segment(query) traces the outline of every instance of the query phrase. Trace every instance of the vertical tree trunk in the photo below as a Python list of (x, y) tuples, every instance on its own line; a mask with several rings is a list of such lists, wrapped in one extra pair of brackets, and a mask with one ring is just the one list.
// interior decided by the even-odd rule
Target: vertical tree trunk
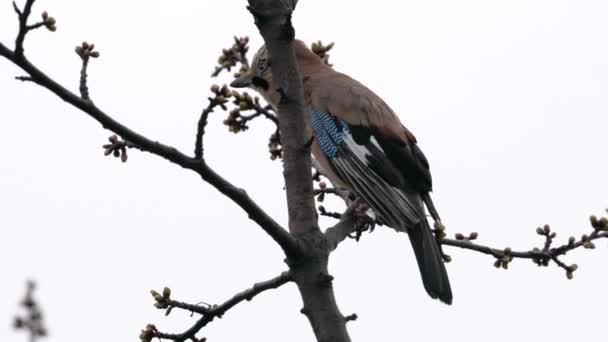
[(278, 107), (280, 132), (284, 156), (283, 160), (289, 218), (289, 230), (298, 240), (302, 253), (296, 258), (288, 260), (293, 276), (301, 295), (303, 302), (302, 312), (309, 320), (318, 342), (350, 342), (346, 327), (346, 320), (337, 307), (332, 285), (332, 278), (328, 273), (329, 246), (318, 226), (313, 194), (310, 151), (307, 143), (312, 138), (305, 136), (305, 112), (302, 80), (297, 66), (293, 43), (295, 32), (291, 22), (291, 16), (297, 0), (249, 0), (249, 9), (254, 16), (256, 25), (264, 39), (270, 57), (272, 74), (278, 88), (269, 91), (278, 91), (282, 97)]

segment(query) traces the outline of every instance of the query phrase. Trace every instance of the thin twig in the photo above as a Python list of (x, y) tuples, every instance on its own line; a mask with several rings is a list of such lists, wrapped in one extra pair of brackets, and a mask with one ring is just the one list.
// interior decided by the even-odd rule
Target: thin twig
[(33, 82), (33, 79), (31, 77), (27, 76), (16, 76), (15, 79), (23, 82)]
[(215, 96), (208, 98), (209, 102), (207, 106), (202, 112), (197, 125), (197, 130), (195, 142), (195, 159), (202, 159), (204, 154), (203, 141), (204, 136), (209, 114), (213, 112), (216, 107), (220, 106), (224, 111), (228, 108), (224, 105), (232, 95), (228, 87), (225, 85), (220, 88), (218, 85), (212, 85), (211, 90)]
[(88, 66), (90, 58), (98, 58), (100, 55), (98, 51), (95, 51), (95, 45), (84, 42), (81, 45), (76, 47), (75, 50), (76, 54), (81, 58), (82, 64), (80, 74), (79, 88), (81, 99), (91, 102), (87, 82), (88, 75), (87, 74)]
[(592, 244), (588, 244), (592, 241), (603, 238), (608, 238), (608, 231), (602, 231), (596, 230), (589, 235), (585, 235), (579, 240), (574, 242), (572, 237), (568, 243), (557, 247), (546, 247), (542, 249), (536, 248), (526, 251), (514, 251), (509, 248), (501, 249), (491, 247), (475, 243), (468, 239), (452, 239), (446, 238), (438, 239), (438, 243), (442, 245), (456, 247), (463, 249), (475, 251), (484, 254), (491, 255), (497, 259), (496, 267), (500, 267), (507, 268), (508, 263), (514, 259), (530, 259), (540, 266), (548, 266), (549, 261), (553, 261), (558, 266), (566, 270), (569, 279), (572, 272), (577, 268), (572, 265), (568, 266), (558, 258), (578, 248), (594, 248)]
[[(546, 250), (512, 251), (511, 254), (514, 258), (531, 259), (551, 259), (551, 257), (563, 255), (570, 251), (583, 246), (583, 241), (579, 241), (573, 244), (563, 245), (559, 247), (550, 249), (545, 251)], [(461, 240), (445, 238), (439, 240), (440, 244), (464, 249), (471, 250), (496, 257), (502, 257), (504, 253), (504, 250), (490, 247), (472, 242), (468, 240)], [(603, 233), (592, 234), (589, 238), (591, 241), (602, 238), (608, 238), (608, 232), (601, 232)]]
[(209, 323), (216, 318), (220, 318), (229, 310), (238, 304), (244, 301), (249, 301), (259, 294), (270, 289), (275, 289), (291, 281), (292, 277), (289, 270), (272, 279), (254, 284), (253, 287), (238, 293), (220, 305), (216, 305), (206, 308), (199, 306), (177, 302), (170, 301), (175, 307), (201, 314), (202, 316), (194, 325), (182, 333), (176, 334), (163, 333), (155, 329), (154, 326), (148, 326), (150, 329), (142, 331), (142, 341), (145, 342), (157, 338), (166, 339), (178, 342), (183, 342), (191, 339), (196, 340), (196, 334)]
[(17, 5), (15, 1), (12, 1), (13, 8), (16, 13), (18, 16), (19, 19), (22, 15), (22, 12), (21, 11)]
[(333, 212), (327, 211), (325, 207), (323, 206), (318, 206), (318, 211), (319, 215), (336, 219), (341, 219), (343, 216), (344, 215), (337, 212)]
[(202, 159), (204, 151), (203, 144), (203, 138), (205, 133), (205, 129), (208, 122), (208, 118), (209, 114), (213, 111), (214, 106), (211, 100), (208, 105), (202, 112), (199, 119), (197, 126), (197, 131), (195, 143), (195, 159)]
[(13, 7), (18, 14), (19, 24), (19, 30), (15, 42), (15, 57), (19, 58), (23, 57), (24, 50), (24, 46), (23, 46), (26, 35), (29, 31), (27, 24), (27, 22), (31, 13), (31, 10), (35, 0), (26, 0), (23, 10), (19, 10), (15, 2), (13, 0)]
[(79, 89), (81, 96), (84, 100), (90, 100), (88, 87), (87, 84), (87, 70), (88, 66), (89, 58), (83, 58), (82, 61), (82, 66), (80, 74), (80, 82)]

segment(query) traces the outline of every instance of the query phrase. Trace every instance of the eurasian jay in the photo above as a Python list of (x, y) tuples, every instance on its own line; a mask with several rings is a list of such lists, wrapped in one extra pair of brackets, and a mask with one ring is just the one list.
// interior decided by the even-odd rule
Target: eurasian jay
[[(432, 298), (438, 298), (449, 305), (452, 301), (452, 292), (440, 249), (426, 219), (425, 204), (436, 221), (440, 220), (430, 200), (429, 192), (433, 189), (428, 161), (418, 146), (415, 137), (402, 123), (390, 107), (376, 94), (359, 82), (341, 73), (337, 72), (327, 65), (301, 41), (295, 40), (294, 45), (298, 65), (303, 80), (308, 128), (314, 136), (311, 150), (314, 157), (320, 164), (323, 172), (335, 185), (343, 186), (351, 190), (371, 208), (380, 222), (396, 230), (408, 233), (417, 261), (425, 289)], [(232, 82), (233, 87), (250, 87), (259, 92), (267, 101), (276, 106), (279, 100), (270, 69), (271, 60), (266, 49), (263, 45), (254, 57), (250, 70)]]

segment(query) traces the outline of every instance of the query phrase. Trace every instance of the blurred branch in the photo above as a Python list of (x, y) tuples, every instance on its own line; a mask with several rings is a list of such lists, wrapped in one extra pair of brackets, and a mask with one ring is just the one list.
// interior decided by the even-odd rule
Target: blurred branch
[(15, 316), (13, 326), (15, 330), (25, 330), (29, 335), (29, 341), (33, 342), (42, 337), (46, 337), (48, 333), (44, 323), (43, 316), (40, 306), (33, 296), (33, 293), (36, 288), (36, 284), (32, 281), (27, 281), (26, 293), (23, 299), (20, 303), (20, 306), (24, 308), (26, 314), (22, 316)]
[(188, 340), (197, 341), (204, 341), (204, 338), (197, 339), (196, 334), (200, 332), (205, 326), (216, 318), (221, 318), (229, 310), (238, 304), (244, 301), (251, 301), (254, 297), (263, 292), (271, 289), (275, 289), (293, 280), (290, 273), (291, 272), (287, 271), (272, 279), (254, 284), (253, 287), (238, 293), (220, 305), (208, 305), (190, 304), (177, 301), (171, 299), (171, 289), (165, 288), (161, 294), (153, 290), (151, 292), (156, 302), (155, 308), (166, 310), (166, 315), (169, 315), (174, 308), (196, 313), (202, 316), (194, 325), (184, 332), (179, 334), (172, 334), (160, 332), (154, 325), (150, 324), (141, 332), (140, 336), (141, 342), (149, 342), (154, 338), (158, 338), (181, 342)]

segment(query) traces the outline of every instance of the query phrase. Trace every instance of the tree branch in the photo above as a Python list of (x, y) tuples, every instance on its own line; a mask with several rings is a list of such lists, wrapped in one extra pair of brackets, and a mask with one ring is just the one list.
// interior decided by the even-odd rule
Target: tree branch
[(31, 10), (35, 0), (26, 0), (23, 10), (20, 10), (14, 0), (13, 3), (13, 7), (18, 14), (19, 26), (19, 30), (15, 42), (15, 55), (18, 57), (22, 57), (24, 52), (24, 48), (23, 46), (26, 35), (29, 30), (27, 26), (27, 22), (31, 13)]
[(24, 53), (24, 44), (25, 38), (28, 32), (44, 26), (49, 30), (54, 32), (56, 29), (56, 22), (55, 18), (48, 16), (47, 12), (42, 12), (42, 21), (32, 25), (28, 25), (28, 22), (31, 12), (35, 0), (26, 0), (23, 10), (20, 10), (15, 1), (12, 2), (13, 8), (18, 16), (19, 28), (17, 36), (15, 40), (15, 47), (14, 51), (16, 58), (22, 58)]
[(76, 46), (75, 51), (82, 61), (82, 65), (80, 73), (80, 82), (79, 89), (81, 98), (87, 101), (91, 101), (89, 94), (89, 91), (87, 83), (88, 77), (87, 73), (88, 65), (89, 61), (91, 57), (98, 58), (100, 55), (98, 51), (94, 51), (95, 45), (86, 43), (88, 42), (83, 42), (81, 46)]
[(223, 194), (232, 200), (244, 210), (251, 219), (255, 222), (279, 244), (287, 256), (293, 256), (299, 253), (298, 245), (294, 238), (251, 199), (244, 190), (237, 188), (209, 167), (204, 160), (190, 157), (184, 154), (175, 148), (150, 139), (132, 130), (113, 119), (90, 101), (82, 98), (71, 92), (45, 74), (36, 67), (24, 56), (19, 56), (0, 42), (0, 55), (17, 65), (29, 75), (31, 81), (47, 89), (68, 103), (86, 113), (101, 124), (103, 128), (110, 130), (138, 148), (142, 150), (164, 158), (171, 162), (200, 175), (202, 179), (210, 184)]
[[(552, 231), (548, 225), (536, 229), (537, 234), (543, 236), (545, 240), (542, 248), (535, 248), (525, 251), (514, 251), (509, 247), (502, 249), (492, 247), (472, 242), (478, 238), (478, 233), (474, 232), (466, 236), (460, 233), (455, 234), (455, 239), (446, 238), (445, 227), (437, 223), (434, 232), (439, 246), (446, 246), (455, 247), (492, 256), (495, 258), (494, 267), (508, 269), (508, 265), (515, 259), (529, 259), (539, 266), (549, 266), (552, 262), (566, 271), (567, 278), (572, 280), (574, 272), (579, 268), (576, 264), (567, 265), (559, 258), (578, 248), (595, 249), (593, 241), (604, 238), (608, 238), (608, 218), (604, 217), (599, 219), (592, 215), (590, 219), (592, 229), (591, 233), (582, 235), (579, 240), (571, 236), (567, 243), (556, 247), (552, 246), (557, 233)], [(322, 206), (318, 207), (321, 215), (336, 218), (339, 222), (325, 231), (325, 236), (331, 251), (335, 250), (341, 242), (355, 234), (354, 238), (358, 240), (363, 231), (372, 230), (362, 225), (371, 223), (369, 218), (363, 215), (353, 215), (353, 205), (349, 206), (343, 214), (329, 212)], [(452, 260), (451, 256), (443, 254), (444, 261), (448, 263)]]
[(355, 217), (351, 215), (342, 215), (342, 217), (338, 223), (334, 226), (329, 228), (325, 231), (325, 237), (328, 243), (328, 245), (331, 251), (335, 250), (342, 241), (343, 241), (351, 234), (355, 231), (356, 221)]
[(259, 0), (249, 0), (249, 9), (264, 40), (270, 56), (273, 79), (278, 88), (270, 91), (276, 91), (281, 95), (277, 110), (279, 114), (279, 126), (282, 137), (284, 172), (286, 186), (289, 220), (289, 230), (294, 234), (319, 233), (313, 195), (310, 150), (304, 146), (309, 138), (305, 136), (304, 105), (304, 98), (302, 80), (297, 66), (293, 44), (295, 32), (291, 22), (291, 15), (297, 1)]
[[(374, 219), (368, 216), (366, 212), (369, 208), (358, 199), (357, 199), (351, 203), (343, 214), (339, 216), (340, 221), (334, 226), (327, 229), (324, 234), (331, 252), (336, 249), (340, 242), (344, 241), (348, 237), (352, 237), (358, 241), (364, 231), (373, 231), (376, 223)], [(327, 213), (324, 208), (320, 205), (319, 210), (322, 215), (334, 217), (335, 213)]]
[[(599, 239), (608, 238), (608, 219), (604, 218), (598, 220), (595, 216), (591, 216), (591, 223), (593, 230), (589, 235), (585, 234), (578, 240), (574, 237), (570, 237), (567, 243), (556, 247), (551, 247), (554, 239), (558, 234), (552, 231), (548, 225), (536, 230), (538, 235), (544, 236), (545, 240), (543, 248), (536, 248), (526, 251), (513, 251), (511, 248), (499, 249), (471, 242), (477, 239), (478, 233), (471, 233), (467, 238), (462, 234), (456, 234), (456, 239), (441, 238), (437, 239), (439, 244), (478, 252), (484, 254), (490, 255), (496, 258), (494, 267), (507, 269), (510, 262), (517, 258), (520, 259), (529, 259), (539, 266), (548, 266), (552, 262), (566, 271), (566, 275), (570, 280), (578, 267), (576, 264), (571, 265), (567, 265), (558, 258), (578, 248), (594, 249), (595, 245), (593, 241)], [(452, 259), (448, 256), (446, 256), (448, 261)]]
[(275, 289), (293, 280), (290, 273), (291, 272), (287, 271), (272, 279), (254, 284), (253, 287), (238, 293), (220, 305), (215, 305), (206, 307), (198, 305), (194, 305), (176, 301), (170, 299), (170, 290), (166, 287), (162, 295), (153, 290), (152, 293), (156, 301), (155, 306), (160, 309), (166, 309), (168, 314), (173, 308), (177, 308), (197, 313), (203, 316), (191, 327), (181, 334), (171, 334), (158, 331), (154, 325), (149, 325), (141, 332), (140, 339), (144, 342), (148, 342), (155, 338), (166, 339), (179, 342), (188, 340), (199, 341), (203, 339), (197, 339), (196, 334), (209, 323), (217, 317), (220, 318), (229, 310), (238, 304), (244, 301), (251, 301), (254, 297), (263, 292), (271, 289)]
[(228, 102), (228, 99), (231, 95), (230, 91), (226, 85), (222, 86), (221, 88), (217, 85), (214, 84), (210, 89), (216, 96), (212, 98), (208, 98), (209, 102), (208, 106), (203, 110), (199, 119), (197, 127), (197, 132), (195, 142), (195, 159), (203, 159), (203, 155), (204, 151), (203, 146), (203, 138), (205, 131), (209, 114), (213, 112), (215, 108), (219, 106), (224, 110), (228, 110), (224, 103)]
[(277, 88), (268, 91), (276, 91), (279, 95), (278, 109), (279, 125), (283, 150), (283, 163), (287, 197), (289, 224), (289, 230), (305, 248), (303, 257), (298, 260), (289, 260), (292, 273), (303, 301), (302, 313), (307, 317), (318, 341), (351, 342), (346, 327), (346, 320), (338, 308), (332, 285), (332, 277), (328, 272), (329, 247), (325, 238), (318, 226), (313, 194), (310, 149), (310, 136), (306, 136), (304, 97), (302, 81), (296, 61), (293, 43), (295, 32), (290, 19), (297, 0), (249, 0), (249, 9), (264, 40), (269, 56), (273, 81)]

